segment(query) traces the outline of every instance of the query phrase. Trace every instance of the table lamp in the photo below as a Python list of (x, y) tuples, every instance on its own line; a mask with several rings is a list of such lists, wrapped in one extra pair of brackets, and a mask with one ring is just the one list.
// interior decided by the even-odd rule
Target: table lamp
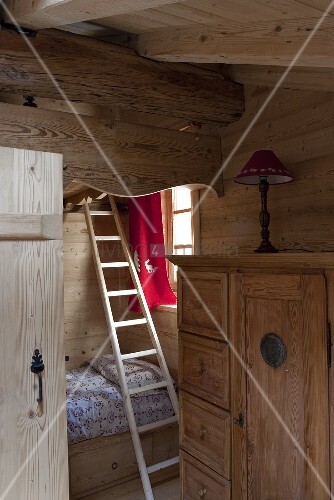
[(261, 233), (262, 241), (260, 246), (254, 251), (260, 253), (275, 253), (279, 251), (271, 244), (269, 237), (270, 237), (269, 225), (270, 223), (270, 215), (267, 209), (267, 195), (270, 184), (279, 184), (289, 182), (293, 180), (292, 176), (284, 167), (272, 150), (259, 150), (253, 154), (240, 173), (235, 179), (235, 182), (242, 184), (253, 185), (258, 184), (261, 195), (261, 203), (262, 207), (259, 217), (261, 228)]

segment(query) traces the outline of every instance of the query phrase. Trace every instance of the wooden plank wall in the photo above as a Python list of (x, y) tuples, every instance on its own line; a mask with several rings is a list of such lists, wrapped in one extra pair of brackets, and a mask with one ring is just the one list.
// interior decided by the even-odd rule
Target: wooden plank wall
[[(201, 191), (202, 203), (200, 208), (201, 224), (201, 253), (206, 254), (235, 255), (251, 251), (258, 246), (260, 240), (258, 216), (260, 208), (260, 195), (256, 186), (245, 186), (237, 184), (233, 180), (248, 160), (253, 152), (259, 149), (272, 149), (296, 179), (292, 183), (270, 187), (269, 195), (269, 210), (271, 214), (271, 224), (272, 242), (281, 249), (302, 249), (314, 251), (334, 251), (334, 226), (333, 222), (334, 206), (334, 93), (281, 89), (272, 99), (224, 171), (224, 181), (225, 195), (219, 199), (211, 193), (203, 201), (204, 191)], [(250, 86), (245, 88), (246, 94), (246, 113), (240, 121), (224, 129), (222, 138), (223, 150), (223, 159), (227, 157), (243, 134), (270, 93), (268, 89)]]
[[(201, 229), (201, 254), (235, 255), (252, 251), (258, 245), (260, 237), (258, 218), (260, 207), (260, 196), (256, 186), (243, 186), (234, 183), (234, 178), (254, 151), (258, 149), (273, 149), (289, 171), (295, 176), (293, 183), (271, 187), (269, 194), (269, 209), (271, 213), (272, 242), (282, 249), (328, 250), (334, 250), (334, 228), (333, 221), (334, 203), (334, 94), (328, 93), (282, 89), (276, 94), (250, 131), (242, 145), (224, 171), (225, 183), (225, 195), (218, 199), (215, 194), (209, 194), (200, 204)], [(77, 366), (96, 353), (97, 349), (105, 342), (107, 335), (106, 326), (92, 259), (83, 213), (67, 213), (64, 218), (66, 354), (71, 355), (67, 367)], [(270, 93), (269, 89), (247, 86), (246, 91), (246, 113), (240, 121), (224, 129), (222, 140), (224, 159), (228, 155)], [(168, 364), (174, 377), (177, 373), (177, 336), (176, 313), (159, 310), (153, 313)], [(123, 336), (123, 349), (131, 352), (147, 346), (147, 337), (143, 327), (130, 328)], [(201, 191), (202, 200), (205, 194)]]
[[(69, 212), (64, 214), (64, 268), (65, 290), (65, 352), (70, 358), (65, 367), (69, 369), (81, 366), (89, 359), (98, 353), (112, 352), (108, 338), (107, 327), (93, 261), (87, 229), (82, 209), (76, 212)], [(177, 324), (176, 311), (157, 310), (152, 313), (168, 366), (173, 377), (177, 380)], [(148, 333), (145, 327), (141, 325), (122, 330), (119, 336), (122, 352), (133, 352), (151, 347)], [(107, 270), (108, 276), (108, 289), (129, 288), (129, 274), (126, 269), (112, 270)], [(105, 235), (116, 234), (116, 229), (109, 217), (96, 217), (95, 227), (97, 234)], [(118, 242), (108, 242), (100, 257), (107, 261), (110, 254), (106, 249), (114, 246), (116, 253), (111, 255), (111, 260), (123, 260)], [(117, 320), (127, 309), (127, 297), (112, 300), (113, 311)], [(128, 218), (126, 212), (121, 214), (124, 227), (128, 232)], [(140, 316), (133, 313), (129, 313), (123, 319)]]
[[(83, 211), (69, 212), (64, 214), (64, 271), (65, 303), (65, 354), (71, 358), (66, 363), (66, 369), (82, 366), (89, 359), (98, 353), (112, 352), (108, 336), (108, 332), (93, 261), (92, 253)], [(116, 234), (115, 226), (110, 217), (95, 217), (96, 234), (106, 235)], [(126, 278), (126, 270), (107, 270), (108, 276), (108, 286), (110, 290), (117, 289)], [(124, 305), (124, 300), (114, 299), (116, 314), (120, 314)], [(108, 252), (104, 251), (100, 254), (108, 261)], [(119, 248), (117, 246), (114, 260), (123, 260), (117, 257)], [(116, 242), (111, 243), (115, 245), (120, 245)]]

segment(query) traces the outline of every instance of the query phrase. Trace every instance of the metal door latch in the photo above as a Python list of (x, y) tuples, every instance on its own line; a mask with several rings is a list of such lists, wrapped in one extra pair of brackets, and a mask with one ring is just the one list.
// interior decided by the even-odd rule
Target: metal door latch
[(42, 373), (44, 370), (44, 365), (43, 361), (42, 356), (40, 353), (39, 349), (35, 349), (34, 353), (32, 357), (31, 368), (31, 372), (32, 372), (38, 375), (39, 387), (37, 402), (40, 403), (43, 401), (42, 386)]
[(238, 419), (236, 418), (233, 419), (234, 424), (239, 425), (242, 429), (244, 425), (244, 416), (242, 412), (239, 413), (239, 417)]

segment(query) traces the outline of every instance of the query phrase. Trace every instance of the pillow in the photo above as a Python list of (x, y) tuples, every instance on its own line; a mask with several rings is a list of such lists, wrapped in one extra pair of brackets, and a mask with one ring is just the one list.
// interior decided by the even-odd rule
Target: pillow
[[(163, 377), (159, 367), (146, 361), (141, 360), (137, 358), (123, 360), (125, 371), (126, 380), (129, 388), (141, 387), (162, 381)], [(113, 354), (104, 354), (91, 359), (89, 363), (92, 367), (107, 379), (116, 384), (119, 385), (115, 357)]]

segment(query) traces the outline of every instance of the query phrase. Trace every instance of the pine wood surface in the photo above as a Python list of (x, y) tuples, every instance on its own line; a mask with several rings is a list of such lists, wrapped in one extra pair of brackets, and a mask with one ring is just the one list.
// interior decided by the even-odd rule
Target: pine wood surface
[(251, 4), (242, 0), (229, 0), (222, 2), (195, 0), (188, 0), (184, 2), (136, 12), (132, 14), (121, 15), (99, 19), (99, 23), (103, 25), (137, 33), (167, 30), (186, 27), (193, 28), (217, 26), (224, 28), (234, 23), (244, 23), (285, 19), (316, 17), (321, 15), (328, 6), (325, 0), (316, 3), (310, 0), (301, 2), (297, 0), (280, 0), (267, 2), (263, 0), (254, 0)]
[(231, 447), (230, 430), (231, 424), (230, 413), (184, 391), (181, 391), (180, 396), (180, 447), (226, 479), (230, 479), (230, 465)]
[[(235, 183), (234, 178), (241, 170), (254, 151), (261, 149), (272, 149), (295, 178), (293, 182), (281, 185), (271, 186), (268, 195), (268, 209), (271, 215), (270, 231), (272, 243), (280, 249), (288, 249), (295, 252), (302, 249), (315, 252), (334, 251), (334, 230), (332, 222), (333, 209), (332, 202), (334, 187), (334, 152), (331, 144), (334, 102), (332, 93), (280, 89), (270, 101), (224, 170), (224, 196), (218, 200), (210, 194), (203, 198), (205, 192), (201, 191), (202, 202), (200, 206), (201, 230), (201, 253), (233, 258), (238, 257), (245, 253), (252, 253), (259, 243), (260, 231), (258, 216), (260, 209), (260, 196), (256, 186), (243, 186)], [(238, 124), (227, 127), (224, 132), (223, 149), (223, 158), (227, 158), (230, 153), (269, 95), (270, 90), (253, 86), (246, 86), (246, 112)], [(263, 255), (259, 262), (267, 258)], [(278, 254), (276, 261), (280, 259)]]
[[(100, 293), (96, 276), (86, 223), (83, 212), (76, 212), (64, 213), (64, 264), (65, 296), (65, 350), (70, 359), (66, 363), (66, 369), (76, 368), (82, 365), (99, 352), (103, 354), (112, 352)], [(128, 274), (122, 270), (107, 270), (109, 290), (124, 288)], [(96, 235), (116, 234), (113, 217), (95, 217)], [(108, 249), (104, 244), (105, 252), (104, 257), (108, 260), (121, 260), (122, 253), (117, 242), (110, 242)], [(117, 315), (121, 315), (128, 305), (125, 300), (117, 300), (112, 302)], [(125, 351), (125, 340), (120, 334), (120, 341)]]
[(286, 67), (276, 66), (238, 65), (228, 65), (222, 69), (224, 75), (239, 83), (246, 85), (257, 85), (263, 87), (275, 87), (280, 78), (282, 79), (281, 88), (301, 90), (310, 90), (318, 92), (332, 92), (334, 81), (334, 72), (333, 68), (328, 68), (292, 67), (283, 80), (283, 75), (286, 71)]
[(229, 368), (229, 350), (226, 343), (186, 333), (181, 331), (179, 334), (179, 380), (180, 388), (227, 410), (230, 408), (230, 391)]
[[(211, 136), (188, 134), (177, 131), (122, 122), (86, 117), (80, 122), (76, 116), (72, 114), (0, 103), (0, 116), (1, 146), (45, 150), (63, 154), (66, 167), (64, 175), (66, 180), (79, 179), (88, 185), (101, 191), (124, 196), (147, 194), (174, 186), (187, 184), (210, 185), (221, 163), (221, 151), (219, 138)], [(223, 181), (221, 175), (213, 187), (221, 195), (223, 191)], [(202, 168), (203, 162), (207, 166), (204, 172)]]
[(210, 499), (230, 500), (231, 496), (231, 483), (205, 465), (198, 461), (193, 457), (185, 452), (181, 451), (181, 498), (187, 500), (204, 498), (206, 497)]
[[(66, 369), (76, 368), (82, 365), (98, 352), (103, 353), (111, 352), (106, 323), (89, 241), (88, 234), (83, 212), (68, 212), (64, 214), (64, 268), (65, 290), (65, 338), (66, 354), (71, 358), (66, 363)], [(174, 380), (178, 379), (177, 316), (176, 311), (163, 311), (158, 309), (151, 312), (169, 369)], [(133, 352), (151, 347), (150, 340), (145, 326), (139, 326), (123, 328), (119, 337), (122, 353)], [(126, 289), (129, 284), (129, 274), (127, 269), (111, 270), (106, 269), (105, 273), (109, 290)], [(102, 256), (107, 260), (125, 260), (119, 242), (98, 243), (102, 250)], [(111, 299), (113, 310), (118, 320), (122, 317), (127, 319), (139, 317), (140, 315), (128, 312), (127, 297)], [(112, 217), (95, 217), (96, 234), (103, 235), (117, 234)], [(128, 220), (125, 212), (121, 219), (127, 232)], [(155, 355), (149, 361), (156, 362)]]
[[(321, 16), (319, 12), (314, 17), (286, 19), (279, 17), (270, 21), (253, 21), (249, 19), (244, 23), (223, 21), (222, 25), (203, 27), (166, 28), (162, 30), (140, 34), (138, 38), (137, 49), (140, 54), (146, 57), (161, 61), (178, 62), (209, 63), (251, 64), (289, 66), (293, 62), (295, 66), (325, 67), (333, 68), (331, 31), (333, 27), (333, 16), (326, 16), (309, 43), (305, 45), (304, 50), (299, 52), (299, 57), (295, 58), (302, 45), (309, 36), (309, 32), (314, 29)], [(241, 5), (233, 7), (237, 12)]]
[[(261, 256), (256, 268), (257, 255), (245, 255), (233, 259), (205, 256), (175, 257), (175, 261), (190, 278), (204, 276), (210, 271), (229, 273), (229, 319), (230, 341), (246, 364), (248, 369), (271, 399), (292, 435), (296, 438), (324, 482), (323, 486), (296, 448), (241, 366), (240, 361), (233, 354), (222, 363), (231, 375), (231, 416), (217, 407), (217, 401), (211, 400), (210, 389), (203, 391), (197, 381), (206, 376), (213, 385), (219, 364), (215, 363), (218, 342), (202, 336), (204, 332), (180, 333), (180, 376), (181, 398), (180, 440), (183, 457), (181, 463), (181, 482), (183, 498), (196, 498), (205, 489), (225, 499), (219, 480), (227, 474), (222, 469), (229, 457), (223, 445), (223, 436), (228, 436), (230, 419), (238, 418), (241, 412), (245, 418), (243, 427), (231, 422), (232, 440), (231, 474), (233, 499), (240, 500), (244, 498), (266, 498), (268, 494), (280, 498), (327, 498), (326, 487), (330, 487), (330, 456), (333, 452), (329, 442), (329, 433), (333, 432), (329, 417), (332, 406), (332, 377), (328, 378), (326, 326), (327, 307), (331, 311), (332, 294), (331, 271), (333, 260), (331, 253), (301, 254), (271, 255)], [(264, 363), (259, 350), (259, 343), (263, 335), (272, 331), (282, 336), (289, 352), (286, 366), (274, 370)], [(205, 440), (207, 435), (203, 429), (222, 434), (220, 438)], [(198, 355), (189, 349), (193, 343), (202, 346)], [(205, 302), (210, 309), (210, 301), (215, 302), (217, 293), (205, 298)], [(212, 342), (210, 359), (206, 360), (204, 351)], [(277, 477), (286, 477), (284, 481), (277, 490)], [(213, 484), (201, 477), (200, 471), (208, 478), (214, 479)], [(328, 307), (326, 302), (325, 273), (327, 281)], [(215, 417), (220, 421), (221, 426), (215, 424)], [(213, 471), (219, 475), (212, 477)]]
[[(14, 484), (6, 497), (14, 500), (20, 498), (45, 500), (45, 494), (50, 499), (68, 498), (67, 443), (66, 429), (63, 328), (63, 316), (62, 245), (61, 241), (35, 242), (2, 242), (1, 244), (1, 281), (6, 284), (6, 294), (2, 294), (1, 309), (2, 324), (1, 331), (3, 359), (1, 363), (1, 386), (2, 402), (0, 406), (1, 420), (1, 452), (0, 482), (3, 494), (12, 479)], [(31, 358), (35, 348), (41, 349), (45, 366), (43, 376), (43, 390), (44, 398), (42, 408), (35, 402), (38, 395), (36, 375), (30, 372)], [(14, 478), (19, 470), (21, 475)]]
[[(89, 496), (86, 496), (79, 500), (145, 500), (145, 497), (142, 491), (141, 484), (139, 479), (134, 479), (113, 487), (102, 491)], [(164, 481), (157, 481), (156, 486), (153, 478), (152, 482), (153, 486), (153, 491), (156, 500), (179, 500), (180, 496), (180, 490), (179, 479), (177, 476), (176, 478)]]
[[(1, 318), (0, 409), (1, 428), (0, 433), (0, 476), (1, 494), (12, 500), (20, 499), (68, 499), (68, 483), (64, 369), (63, 277), (62, 240), (48, 241), (1, 241), (0, 277), (4, 289), (0, 302)], [(62, 211), (61, 189), (62, 185), (62, 159), (60, 155), (5, 149), (1, 148), (1, 185), (0, 210), (2, 214), (14, 212), (22, 214), (49, 214), (59, 216)], [(36, 375), (31, 372), (30, 367), (35, 348), (40, 349), (45, 367), (42, 377), (43, 391), (43, 403), (37, 403), (38, 391)]]
[[(200, 273), (187, 271), (186, 278), (180, 270), (178, 281), (178, 326), (182, 330), (200, 334), (220, 340), (226, 339), (228, 332), (227, 319), (228, 309), (228, 298), (226, 293), (228, 276), (212, 272)], [(184, 262), (182, 256), (181, 261), (181, 268)], [(205, 257), (199, 261), (205, 261)], [(174, 257), (170, 258), (172, 262)]]
[[(145, 112), (139, 112), (114, 106), (111, 108), (101, 105), (83, 102), (67, 102), (62, 100), (61, 95), (56, 98), (50, 98), (36, 97), (35, 102), (38, 108), (42, 109), (67, 113), (77, 113), (83, 116), (90, 116), (111, 121), (117, 120), (123, 122), (175, 130), (179, 130), (190, 123), (183, 118), (156, 114)], [(193, 126), (185, 130), (186, 133), (192, 133), (204, 135), (218, 135), (217, 129), (220, 127), (203, 124), (201, 128)], [(22, 95), (5, 92), (0, 91), (0, 102), (22, 106)], [(72, 181), (73, 194), (78, 192), (75, 187), (78, 181)], [(83, 184), (83, 187), (79, 185), (79, 191), (83, 191), (87, 185)], [(63, 194), (65, 199), (67, 188)]]
[[(154, 114), (172, 116), (183, 118), (186, 124), (190, 121), (200, 121), (205, 123), (225, 125), (239, 119), (244, 110), (243, 87), (225, 79), (222, 74), (216, 74), (205, 69), (182, 65), (164, 65), (139, 57), (134, 51), (115, 45), (55, 30), (40, 31), (36, 37), (30, 39), (30, 43), (58, 82), (62, 90), (70, 100), (102, 105), (111, 108), (115, 107)], [(6, 91), (46, 98), (59, 99), (59, 91), (42, 67), (26, 42), (15, 34), (0, 30), (0, 52), (3, 66), (0, 75), (0, 83)]]
[[(212, 270), (223, 272), (243, 270), (243, 271), (253, 273), (260, 269), (267, 272), (275, 270), (285, 271), (298, 270), (313, 273), (320, 271), (318, 270), (332, 269), (334, 264), (334, 254), (330, 252), (287, 252), (286, 253), (270, 254), (264, 254), (260, 255), (253, 253), (248, 254), (244, 253), (239, 256), (228, 257), (224, 257), (217, 255), (185, 256), (180, 256), (168, 255), (167, 258), (172, 262), (182, 268), (185, 277), (190, 276), (190, 280), (195, 270), (198, 275), (203, 274), (203, 278)], [(200, 265), (202, 272), (197, 271)]]
[(110, 3), (109, 0), (104, 0), (97, 3), (91, 0), (71, 0), (65, 3), (60, 0), (48, 0), (44, 2), (23, 1), (15, 2), (8, 0), (7, 5), (11, 12), (22, 25), (34, 27), (36, 29), (59, 26), (89, 19), (94, 19), (108, 16), (130, 14), (135, 11), (154, 8), (167, 4), (176, 3), (183, 0), (156, 0), (124, 1), (122, 0)]
[(0, 211), (3, 215), (12, 213), (40, 215), (47, 214), (54, 215), (63, 213), (61, 193), (62, 185), (62, 156), (59, 154), (51, 154), (6, 147), (0, 147), (1, 159), (1, 181), (2, 195), (0, 198)]
[(18, 214), (13, 213), (9, 214), (0, 214), (0, 239), (19, 239), (23, 240), (56, 239), (62, 239), (62, 217), (60, 214), (54, 215), (24, 214)]
[[(230, 319), (231, 337), (235, 351), (239, 354), (239, 358), (231, 354), (230, 363), (230, 370), (232, 375), (231, 386), (237, 387), (238, 391), (232, 391), (231, 404), (231, 415), (235, 418), (239, 418), (240, 415), (246, 415), (246, 379), (240, 361), (246, 359), (245, 351), (246, 345), (244, 340), (246, 335), (246, 324), (244, 320), (245, 316), (245, 301), (233, 299), (240, 297), (242, 293), (242, 277), (236, 273), (229, 276), (229, 292), (231, 296), (229, 314)], [(234, 487), (235, 497), (243, 500), (247, 494), (247, 448), (248, 444), (246, 434), (240, 426), (237, 426), (233, 424), (231, 431), (231, 474)], [(234, 333), (239, 331), (239, 335)]]
[[(239, 315), (233, 331), (233, 341), (245, 343), (244, 360), (250, 373), (257, 381), (275, 408), (292, 435), (297, 441), (325, 484), (329, 485), (328, 403), (328, 372), (326, 356), (326, 305), (323, 275), (303, 276), (291, 276), (292, 286), (299, 280), (299, 296), (285, 296), (285, 286), (281, 284), (281, 297), (275, 293), (279, 285), (267, 283), (266, 287), (269, 292), (266, 298), (260, 298), (257, 292), (258, 286), (262, 284), (262, 275), (246, 276), (248, 283), (247, 287), (241, 289), (241, 295), (232, 297), (233, 302), (244, 304), (243, 315)], [(233, 426), (234, 435), (232, 448), (236, 453), (233, 460), (241, 459), (233, 477), (236, 498), (264, 498), (268, 495), (274, 495), (278, 498), (328, 498), (327, 493), (318, 478), (306, 463), (282, 425), (247, 375), (237, 365), (232, 375), (232, 384), (235, 388), (234, 395), (237, 415), (242, 410), (246, 418), (246, 424), (242, 429), (238, 426)], [(282, 336), (288, 351), (287, 364), (274, 371), (262, 361), (258, 345), (265, 332), (273, 332)], [(236, 384), (240, 377), (247, 378), (247, 386), (243, 382), (240, 388), (246, 388), (246, 392), (242, 397), (244, 408), (238, 407), (240, 396)], [(277, 476), (287, 478), (277, 491)], [(245, 330), (245, 340), (238, 340), (244, 326)], [(246, 474), (240, 475), (247, 468), (247, 482)], [(243, 448), (246, 439), (247, 451)], [(255, 288), (253, 295), (252, 282)], [(270, 293), (272, 286), (274, 294)]]
[(100, 26), (104, 26), (136, 33), (159, 30), (176, 27), (208, 27), (218, 25), (225, 26), (234, 22), (244, 23), (255, 21), (266, 21), (283, 19), (308, 18), (320, 16), (328, 6), (325, 0), (312, 1), (308, 0), (301, 2), (297, 0), (280, 0), (273, 2), (266, 2), (262, 0), (254, 0), (251, 5), (241, 0), (228, 0), (222, 3), (198, 0), (135, 0), (109, 2), (104, 0), (97, 3), (92, 0), (70, 0), (65, 3), (59, 0), (51, 0), (34, 2), (22, 0), (18, 1), (8, 0), (7, 4), (19, 21), (25, 25), (31, 25), (38, 29), (52, 26), (65, 25), (65, 29), (75, 29), (66, 25), (80, 21), (91, 20), (96, 20), (100, 29), (95, 26), (77, 26), (76, 31), (98, 36), (107, 36)]
[[(105, 495), (104, 490), (114, 487), (117, 492), (117, 485), (130, 482), (134, 479), (139, 478), (138, 466), (134, 452), (130, 432), (92, 439), (75, 444), (69, 446), (70, 490), (72, 500), (91, 495)], [(168, 459), (178, 455), (178, 426), (174, 424), (156, 431), (146, 433), (142, 438), (143, 450), (147, 464), (151, 465)], [(165, 470), (163, 475), (165, 479), (174, 477), (178, 470), (178, 465)], [(152, 477), (160, 476), (156, 474)], [(137, 489), (141, 491), (142, 487)]]

